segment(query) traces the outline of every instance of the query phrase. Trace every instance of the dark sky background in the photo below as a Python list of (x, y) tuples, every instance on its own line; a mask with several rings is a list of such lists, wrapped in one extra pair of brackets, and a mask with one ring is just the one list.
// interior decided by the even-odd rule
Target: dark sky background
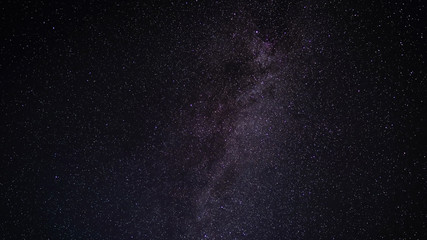
[(164, 3), (96, 1), (1, 1), (1, 92), (0, 239), (7, 239), (383, 239), (426, 239), (426, 147), (425, 143), (426, 45), (426, 10), (423, 1), (213, 1), (192, 0)]

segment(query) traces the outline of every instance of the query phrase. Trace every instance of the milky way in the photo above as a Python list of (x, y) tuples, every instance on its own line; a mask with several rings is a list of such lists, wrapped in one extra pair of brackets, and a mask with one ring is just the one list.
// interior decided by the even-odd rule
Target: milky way
[[(260, 40), (251, 28), (252, 36), (246, 36), (237, 40), (247, 45), (242, 49), (237, 49), (225, 67), (222, 77), (227, 79), (234, 78), (230, 81), (235, 83), (234, 89), (217, 101), (205, 100), (210, 105), (218, 105), (211, 116), (200, 115), (205, 120), (194, 124), (201, 127), (200, 131), (204, 132), (209, 127), (207, 139), (218, 134), (216, 141), (220, 141), (222, 148), (216, 148), (221, 154), (196, 163), (205, 166), (210, 165), (207, 170), (207, 183), (195, 197), (196, 226), (202, 226), (203, 235), (210, 236), (217, 236), (232, 231), (236, 234), (245, 235), (251, 231), (246, 227), (222, 222), (222, 219), (228, 219), (232, 222), (241, 222), (246, 217), (253, 217), (251, 212), (255, 210), (256, 201), (250, 196), (263, 191), (259, 188), (267, 188), (271, 191), (273, 186), (267, 185), (272, 183), (260, 183), (258, 179), (260, 175), (265, 174), (265, 169), (277, 167), (277, 162), (280, 157), (279, 152), (280, 145), (277, 131), (284, 131), (285, 123), (283, 91), (284, 84), (279, 71), (271, 71), (271, 65), (280, 63), (279, 57), (271, 52), (271, 44)], [(211, 155), (211, 151), (203, 151), (199, 153), (201, 158)], [(245, 56), (243, 61), (235, 60), (239, 54)], [(246, 66), (251, 74), (245, 74), (241, 71)], [(210, 145), (211, 141), (201, 143)], [(205, 122), (217, 122), (212, 125)], [(272, 62), (274, 57), (279, 62)], [(191, 107), (197, 108), (199, 106), (195, 105)], [(220, 131), (215, 133), (215, 129)]]
[(322, 3), (311, 1), (187, 1), (164, 4), (93, 3), (69, 5), (23, 2), (3, 9), (8, 33), (2, 41), (2, 67), (9, 82), (1, 81), (1, 111), (6, 120), (1, 126), (3, 136), (0, 143), (6, 171), (0, 179), (1, 200), (7, 208), (0, 215), (7, 216), (0, 226), (6, 239), (327, 239), (422, 239), (425, 232), (425, 149), (423, 145), (425, 80), (423, 7), (420, 1), (360, 4), (337, 1)]

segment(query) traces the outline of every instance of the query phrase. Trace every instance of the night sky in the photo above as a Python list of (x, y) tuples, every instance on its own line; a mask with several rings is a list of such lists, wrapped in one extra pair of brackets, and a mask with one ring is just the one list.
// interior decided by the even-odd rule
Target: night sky
[(172, 1), (164, 3), (96, 1), (9, 1), (1, 3), (0, 121), (0, 239), (243, 239), (254, 240), (295, 239), (427, 239), (427, 181), (425, 104), (426, 88), (426, 9), (422, 0), (404, 1), (209, 1)]

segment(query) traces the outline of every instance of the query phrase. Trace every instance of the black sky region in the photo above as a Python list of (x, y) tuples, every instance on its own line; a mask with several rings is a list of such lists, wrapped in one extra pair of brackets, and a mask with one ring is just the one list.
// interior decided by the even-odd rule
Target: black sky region
[(1, 156), (0, 193), (0, 239), (247, 239), (251, 240), (296, 239), (426, 239), (426, 178), (425, 111), (426, 77), (425, 50), (426, 10), (423, 1), (305, 1), (138, 1), (1, 1), (1, 14), (0, 150)]

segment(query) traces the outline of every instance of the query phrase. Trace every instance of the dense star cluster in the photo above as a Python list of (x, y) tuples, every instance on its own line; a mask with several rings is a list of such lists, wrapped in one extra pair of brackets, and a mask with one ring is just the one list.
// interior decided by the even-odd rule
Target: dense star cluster
[(1, 208), (0, 235), (2, 239), (372, 239), (426, 239), (426, 194), (425, 101), (425, 7), (421, 1), (356, 2), (352, 1), (195, 1), (140, 3), (87, 1), (83, 3), (22, 1), (7, 1), (1, 9), (3, 32), (1, 48), (1, 157), (0, 194)]

